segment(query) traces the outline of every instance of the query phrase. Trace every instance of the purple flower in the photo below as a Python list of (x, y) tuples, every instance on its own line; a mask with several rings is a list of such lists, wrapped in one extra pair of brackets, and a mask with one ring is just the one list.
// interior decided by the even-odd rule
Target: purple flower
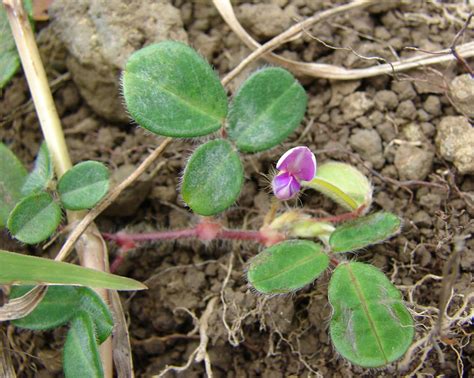
[(309, 181), (313, 179), (316, 173), (316, 160), (314, 155), (309, 148), (302, 146), (298, 146), (287, 151), (279, 160), (276, 167), (280, 172), (275, 176), (272, 182), (273, 191), (276, 197), (281, 200), (287, 200), (295, 196), (299, 191), (301, 187), (300, 181)]

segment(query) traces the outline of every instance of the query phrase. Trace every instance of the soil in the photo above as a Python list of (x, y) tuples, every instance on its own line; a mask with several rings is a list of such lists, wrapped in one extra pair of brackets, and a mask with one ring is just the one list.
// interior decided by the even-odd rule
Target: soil
[[(466, 104), (454, 106), (452, 102), (461, 95), (450, 95), (450, 80), (466, 73), (462, 64), (452, 63), (427, 69), (348, 82), (301, 77), (309, 96), (308, 110), (302, 126), (282, 145), (262, 154), (242, 156), (247, 178), (238, 203), (218, 218), (227, 226), (258, 229), (270, 204), (268, 175), (279, 156), (290, 147), (304, 144), (314, 151), (319, 162), (331, 159), (352, 163), (371, 178), (374, 188), (373, 210), (383, 209), (397, 213), (404, 221), (403, 231), (396, 237), (346, 258), (372, 263), (386, 273), (402, 291), (418, 325), (416, 339), (421, 341), (436, 324), (440, 297), (447, 287), (442, 272), (453, 252), (461, 251), (448, 314), (453, 316), (473, 287), (474, 177), (472, 150), (472, 129)], [(245, 278), (246, 261), (262, 248), (251, 243), (179, 241), (143, 245), (128, 254), (118, 273), (146, 282), (150, 290), (122, 296), (129, 322), (136, 376), (149, 376), (160, 373), (167, 365), (183, 366), (199, 344), (199, 333), (193, 332), (196, 317), (200, 318), (214, 296), (218, 296), (208, 323), (208, 352), (214, 377), (361, 376), (474, 376), (474, 350), (468, 325), (453, 321), (441, 340), (423, 345), (412, 354), (408, 370), (402, 372), (396, 364), (380, 370), (367, 370), (352, 365), (337, 355), (327, 334), (331, 309), (327, 301), (328, 273), (309, 286), (289, 296), (259, 297), (248, 288)], [(119, 181), (161, 141), (121, 118), (95, 113), (94, 92), (85, 94), (67, 62), (76, 57), (56, 29), (69, 21), (56, 18), (40, 25), (38, 39), (50, 79), (74, 163), (91, 158), (106, 163)], [(425, 2), (400, 5), (391, 2), (372, 10), (353, 12), (316, 25), (309, 32), (334, 46), (349, 46), (363, 56), (377, 56), (392, 60), (414, 54), (406, 45), (432, 51), (447, 47), (464, 24), (461, 15), (466, 6)], [(198, 220), (180, 200), (177, 189), (184, 163), (200, 140), (177, 140), (163, 153), (164, 166), (154, 175), (147, 176), (98, 219), (99, 229), (106, 232), (185, 228)], [(191, 2), (176, 0), (162, 2), (178, 10), (189, 43), (209, 59), (221, 76), (229, 72), (249, 51), (207, 1)], [(30, 167), (42, 138), (24, 77), (20, 72), (0, 95), (0, 138)], [(236, 12), (244, 27), (262, 43), (279, 33), (299, 19), (331, 6), (331, 1), (278, 0), (272, 1), (235, 1)], [(65, 329), (39, 333), (7, 328), (18, 377), (61, 377), (61, 352)], [(305, 61), (315, 61), (355, 68), (374, 64), (346, 50), (333, 50), (306, 34), (278, 49), (279, 54)], [(337, 213), (342, 209), (311, 191), (288, 205)], [(3, 234), (0, 241), (4, 249), (54, 256), (60, 244), (47, 250), (19, 245)], [(460, 138), (447, 127), (438, 135), (439, 124), (456, 115), (467, 137)], [(205, 375), (204, 363), (193, 363), (179, 376), (192, 377)], [(449, 155), (445, 140), (466, 151), (464, 156)], [(473, 40), (474, 30), (466, 31), (459, 42)], [(229, 85), (231, 93), (250, 70)], [(268, 64), (261, 60), (251, 68)], [(111, 259), (117, 247), (110, 245)]]

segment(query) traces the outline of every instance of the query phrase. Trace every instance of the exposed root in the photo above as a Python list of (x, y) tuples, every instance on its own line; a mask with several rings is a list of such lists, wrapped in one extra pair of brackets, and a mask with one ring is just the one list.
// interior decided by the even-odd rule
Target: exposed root
[(207, 346), (209, 339), (207, 332), (209, 324), (209, 320), (214, 310), (214, 307), (219, 297), (213, 296), (209, 301), (204, 312), (198, 320), (189, 310), (187, 312), (192, 315), (199, 332), (200, 342), (198, 346), (190, 355), (185, 365), (181, 366), (176, 366), (172, 365), (168, 366), (157, 375), (154, 377), (162, 377), (167, 373), (173, 371), (178, 373), (186, 370), (195, 362), (200, 362), (204, 361), (205, 368), (207, 377), (212, 378), (213, 374), (212, 375), (211, 362), (207, 350)]
[[(439, 346), (443, 345), (447, 346), (454, 350), (457, 356), (457, 363), (458, 371), (461, 377), (464, 368), (461, 356), (463, 347), (470, 342), (472, 334), (465, 329), (471, 324), (474, 315), (474, 311), (471, 304), (474, 300), (474, 293), (469, 293), (468, 295), (456, 294), (452, 289), (444, 307), (443, 315), (438, 308), (433, 306), (425, 306), (417, 304), (414, 298), (415, 290), (422, 285), (428, 280), (433, 279), (441, 282), (444, 278), (430, 273), (411, 286), (397, 286), (401, 289), (407, 291), (408, 300), (413, 316), (420, 320), (420, 328), (423, 327), (424, 331), (421, 337), (414, 343), (410, 347), (402, 360), (398, 364), (399, 369), (403, 371), (409, 371), (409, 376), (414, 376), (418, 371), (422, 369), (430, 352), (434, 349), (438, 352), (438, 359), (442, 365), (444, 362), (443, 352)], [(462, 303), (454, 314), (450, 316), (447, 311), (457, 298), (462, 299)], [(444, 319), (440, 329), (440, 318)], [(418, 361), (415, 366), (411, 366), (416, 359)]]

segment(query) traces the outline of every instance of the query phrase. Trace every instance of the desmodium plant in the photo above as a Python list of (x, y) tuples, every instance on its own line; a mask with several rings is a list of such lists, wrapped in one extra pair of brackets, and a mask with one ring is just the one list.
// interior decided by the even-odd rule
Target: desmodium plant
[(123, 75), (123, 92), (128, 110), (139, 125), (158, 135), (189, 138), (210, 135), (215, 136), (197, 148), (186, 165), (180, 190), (183, 200), (195, 213), (204, 216), (198, 225), (189, 229), (141, 234), (104, 234), (106, 238), (117, 241), (124, 252), (140, 241), (196, 237), (201, 240), (226, 239), (252, 240), (269, 247), (250, 260), (247, 275), (249, 284), (259, 293), (269, 295), (290, 293), (311, 283), (333, 264), (334, 268), (329, 285), (329, 301), (333, 309), (330, 325), (330, 334), (336, 350), (352, 363), (365, 367), (379, 367), (394, 362), (404, 354), (412, 341), (414, 333), (413, 321), (399, 291), (381, 272), (371, 265), (344, 260), (343, 253), (352, 252), (386, 240), (400, 231), (401, 223), (399, 217), (387, 212), (368, 213), (372, 199), (372, 188), (368, 179), (357, 169), (344, 163), (330, 161), (317, 166), (315, 156), (306, 146), (298, 146), (285, 153), (276, 164), (277, 172), (271, 183), (275, 198), (285, 201), (295, 197), (302, 188), (311, 188), (329, 197), (349, 212), (336, 216), (314, 219), (302, 209), (289, 210), (278, 214), (275, 206), (259, 231), (225, 229), (216, 219), (208, 218), (229, 208), (238, 198), (245, 178), (239, 153), (254, 153), (267, 150), (280, 144), (300, 123), (305, 113), (307, 98), (303, 88), (290, 73), (280, 68), (265, 68), (256, 72), (245, 81), (228, 104), (226, 93), (213, 70), (194, 50), (182, 43), (168, 41), (146, 47), (130, 56)]
[[(75, 377), (80, 372), (89, 377), (99, 377), (104, 375), (98, 347), (111, 335), (113, 324), (112, 316), (107, 306), (97, 294), (87, 287), (121, 290), (140, 290), (146, 287), (134, 280), (67, 263), (0, 250), (0, 285), (13, 285), (10, 292), (10, 304), (33, 288), (27, 285), (53, 285), (48, 288), (41, 302), (34, 310), (24, 317), (13, 316), (13, 324), (21, 328), (36, 330), (45, 330), (68, 324), (69, 328), (63, 354), (64, 370), (67, 377)], [(63, 209), (70, 210), (82, 210), (91, 208), (104, 197), (108, 190), (108, 170), (102, 163), (91, 161), (79, 163), (65, 173), (56, 184), (52, 162), (45, 143), (41, 145), (32, 171), (28, 173), (19, 160), (4, 144), (0, 143), (0, 227), (6, 227), (13, 237), (26, 244), (36, 244), (45, 240), (53, 234), (61, 222)]]

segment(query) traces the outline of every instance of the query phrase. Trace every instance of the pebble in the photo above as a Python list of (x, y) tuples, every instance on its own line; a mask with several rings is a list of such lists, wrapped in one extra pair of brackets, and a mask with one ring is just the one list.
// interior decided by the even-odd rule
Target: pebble
[(401, 180), (424, 180), (431, 171), (434, 156), (433, 152), (410, 145), (404, 144), (399, 147), (395, 155), (394, 164), (398, 171)]
[[(430, 95), (425, 101), (423, 104), (423, 107), (426, 112), (432, 115), (436, 116), (440, 115), (442, 110), (441, 108), (441, 104), (440, 100), (438, 96)], [(472, 103), (473, 105), (474, 103), (474, 98)]]
[(447, 116), (442, 119), (438, 126), (436, 138), (435, 140), (437, 149), (442, 157), (448, 161), (452, 161), (461, 174), (474, 174), (474, 129), (467, 118), (463, 116)]
[(468, 74), (458, 76), (452, 80), (449, 87), (452, 100), (454, 105), (459, 112), (469, 117), (474, 117), (474, 79)]
[(413, 120), (415, 119), (417, 114), (415, 106), (412, 100), (403, 100), (398, 106), (396, 112), (397, 117)]
[(377, 108), (378, 109), (382, 111), (385, 110), (391, 110), (397, 107), (398, 103), (398, 98), (395, 92), (388, 90), (382, 90), (377, 92), (375, 98), (374, 97), (375, 104)]
[(364, 92), (354, 92), (348, 96), (342, 101), (341, 106), (343, 113), (344, 120), (347, 121), (353, 120), (365, 114), (368, 110), (372, 109), (374, 105), (374, 101), (367, 96)]
[(383, 167), (385, 160), (383, 156), (382, 149), (382, 143), (381, 139), (379, 135), (376, 130), (370, 129), (355, 129), (354, 134), (350, 137), (349, 142), (355, 151), (361, 155), (361, 157), (369, 161), (373, 164), (374, 168), (379, 169)]
[(389, 142), (395, 138), (396, 136), (396, 132), (394, 127), (392, 123), (388, 122), (383, 122), (376, 126), (376, 128), (379, 134), (385, 142)]
[(398, 94), (398, 99), (401, 101), (413, 99), (417, 96), (417, 94), (412, 84), (408, 81), (393, 81), (392, 84), (391, 89)]

